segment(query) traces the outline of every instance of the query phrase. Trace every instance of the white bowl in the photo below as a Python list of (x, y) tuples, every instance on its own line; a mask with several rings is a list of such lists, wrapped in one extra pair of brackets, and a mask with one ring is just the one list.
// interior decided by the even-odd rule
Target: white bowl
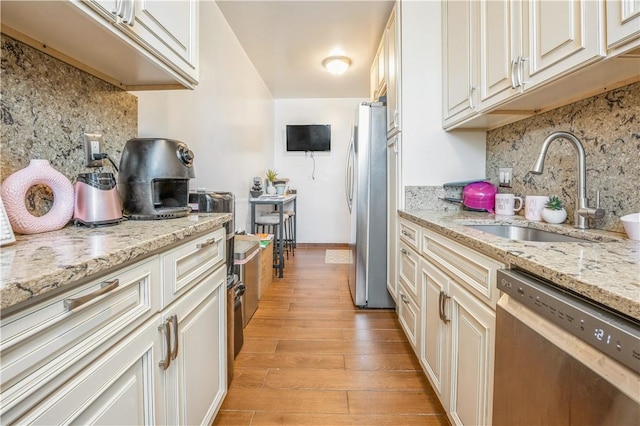
[(620, 218), (627, 234), (630, 239), (640, 241), (640, 213), (634, 213), (623, 216)]

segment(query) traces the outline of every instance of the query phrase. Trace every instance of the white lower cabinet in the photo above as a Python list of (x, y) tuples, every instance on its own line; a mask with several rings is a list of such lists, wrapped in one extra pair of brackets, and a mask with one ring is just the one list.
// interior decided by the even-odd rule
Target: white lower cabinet
[(495, 336), (495, 301), (499, 293), (496, 284), (496, 270), (506, 268), (504, 264), (427, 229), (401, 218), (398, 244), (400, 252), (398, 298), (397, 311), (400, 322), (421, 363), (424, 370), (452, 424), (459, 425), (490, 425), (492, 420), (494, 356)]
[(421, 265), (421, 277), (423, 288), (422, 335), (421, 340), (420, 361), (453, 424), (460, 425), (487, 425), (491, 423), (494, 348), (495, 312), (468, 292), (457, 282), (428, 261), (423, 259)]
[(59, 389), (18, 420), (16, 424), (39, 424), (43, 425), (70, 424), (136, 425), (165, 424), (160, 410), (158, 379), (154, 377), (161, 348), (157, 327), (160, 315), (145, 324)]
[[(128, 267), (117, 269), (101, 278), (63, 292), (56, 296), (3, 319), (0, 330), (1, 390), (0, 420), (2, 424), (68, 424), (139, 425), (171, 424), (180, 425), (211, 424), (227, 390), (226, 356), (226, 276), (224, 244), (218, 244), (222, 228)], [(189, 275), (193, 277), (183, 285), (181, 294), (174, 298), (162, 297), (163, 289), (174, 288), (171, 283)], [(192, 274), (181, 274), (182, 268), (167, 268), (177, 261), (178, 265), (184, 264)], [(172, 302), (163, 307), (161, 300)]]
[(160, 333), (164, 336), (162, 366), (156, 364), (161, 373), (166, 420), (163, 424), (195, 425), (200, 424), (211, 424), (226, 392), (226, 330), (225, 326), (226, 316), (226, 277), (225, 268), (221, 268), (177, 302), (164, 311)]

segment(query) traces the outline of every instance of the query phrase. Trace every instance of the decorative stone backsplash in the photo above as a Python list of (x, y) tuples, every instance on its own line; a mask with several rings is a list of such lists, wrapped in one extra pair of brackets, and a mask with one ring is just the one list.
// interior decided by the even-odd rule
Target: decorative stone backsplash
[[(31, 159), (47, 159), (54, 168), (62, 173), (75, 183), (77, 174), (88, 172), (116, 172), (106, 159), (103, 166), (99, 168), (88, 168), (84, 166), (84, 154), (82, 142), (84, 132), (102, 133), (104, 140), (104, 149), (118, 165), (124, 143), (137, 135), (138, 102), (137, 97), (101, 80), (2, 34), (1, 39), (1, 118), (2, 122), (0, 152), (1, 157), (0, 180), (27, 166)], [(33, 214), (38, 215), (49, 210), (52, 200), (51, 192), (29, 191), (26, 202)]]
[(577, 189), (577, 154), (571, 143), (563, 139), (557, 139), (550, 144), (546, 157), (544, 171), (542, 175), (534, 175), (529, 172), (539, 154), (543, 141), (551, 134), (557, 131), (567, 131), (575, 135), (583, 144), (586, 155), (586, 183), (589, 206), (595, 206), (596, 191), (600, 191), (601, 207), (607, 211), (604, 219), (592, 222), (592, 227), (624, 233), (619, 217), (631, 213), (640, 212), (640, 82), (629, 85), (487, 132), (487, 177), (497, 184), (499, 167), (513, 167), (513, 188), (500, 188), (500, 192), (513, 193), (522, 197), (529, 195), (558, 195), (565, 203), (568, 214), (567, 222), (572, 223)]

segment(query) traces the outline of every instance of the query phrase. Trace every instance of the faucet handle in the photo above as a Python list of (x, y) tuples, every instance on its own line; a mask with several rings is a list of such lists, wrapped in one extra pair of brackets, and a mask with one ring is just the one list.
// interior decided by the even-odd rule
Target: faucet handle
[(596, 205), (595, 209), (589, 209), (593, 211), (592, 212), (589, 216), (594, 218), (597, 219), (601, 219), (605, 216), (606, 212), (604, 209), (600, 208), (600, 192), (598, 189), (596, 192)]

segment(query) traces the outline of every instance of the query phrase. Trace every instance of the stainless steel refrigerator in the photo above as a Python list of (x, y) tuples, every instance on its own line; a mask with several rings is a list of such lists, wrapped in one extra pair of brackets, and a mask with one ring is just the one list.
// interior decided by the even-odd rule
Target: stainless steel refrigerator
[(395, 304), (386, 287), (387, 243), (387, 200), (387, 189), (386, 166), (387, 150), (386, 127), (386, 108), (384, 103), (361, 103), (358, 107), (346, 163), (346, 196), (351, 218), (351, 226), (350, 243), (351, 259), (349, 275), (349, 287), (355, 305), (364, 308), (394, 308)]

